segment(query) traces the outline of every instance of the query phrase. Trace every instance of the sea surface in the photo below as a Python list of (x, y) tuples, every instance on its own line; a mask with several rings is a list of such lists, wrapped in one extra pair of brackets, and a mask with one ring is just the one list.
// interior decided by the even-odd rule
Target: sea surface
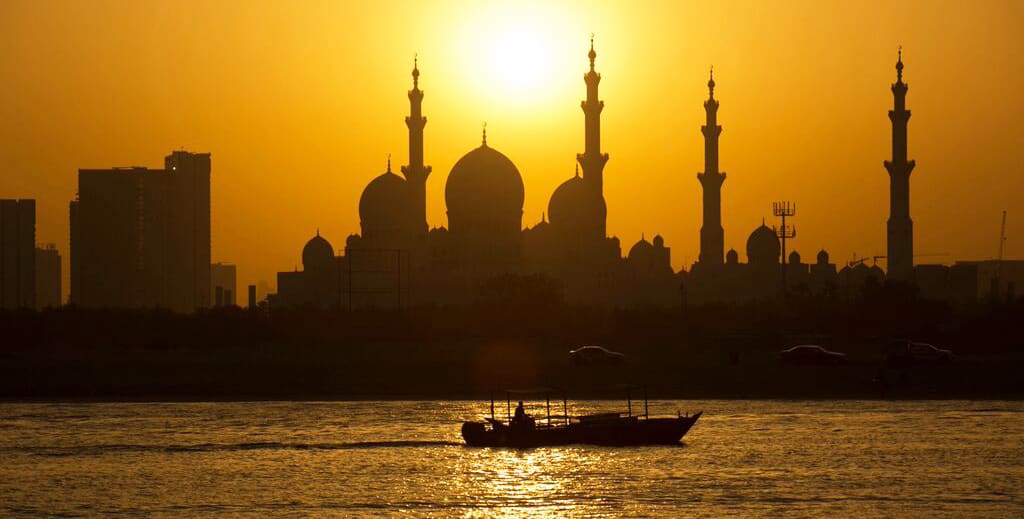
[[(704, 415), (679, 446), (634, 448), (569, 447), (516, 450), (465, 447), (460, 436), (460, 422), (489, 414), (488, 402), (421, 402), (151, 403), (0, 404), (0, 516), (231, 517), (716, 517), (1024, 517), (1024, 403), (995, 401), (651, 401), (650, 414), (704, 411)], [(570, 403), (569, 414), (625, 408), (625, 402)], [(532, 415), (546, 415), (544, 401), (527, 407)], [(495, 409), (500, 416), (508, 411), (504, 400)], [(552, 403), (552, 414), (560, 414), (561, 401)]]

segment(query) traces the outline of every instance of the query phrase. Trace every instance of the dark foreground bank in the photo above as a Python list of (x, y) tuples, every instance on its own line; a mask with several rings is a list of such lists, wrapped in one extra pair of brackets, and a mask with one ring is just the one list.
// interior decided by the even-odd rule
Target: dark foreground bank
[(511, 340), (479, 343), (437, 344), (381, 342), (354, 346), (344, 349), (295, 346), (284, 350), (269, 348), (231, 348), (212, 351), (179, 350), (169, 351), (110, 350), (101, 352), (22, 352), (4, 354), (0, 371), (0, 398), (12, 400), (251, 400), (424, 399), (485, 399), (496, 389), (496, 397), (504, 401), (501, 388), (564, 388), (571, 398), (617, 398), (625, 396), (618, 383), (644, 384), (652, 398), (963, 398), (1020, 399), (1024, 394), (1022, 355), (994, 355), (958, 357), (952, 364), (889, 369), (868, 358), (855, 358), (846, 366), (793, 366), (782, 364), (772, 351), (748, 350), (737, 357), (710, 347), (669, 353), (655, 349), (658, 345), (635, 347), (620, 345), (630, 359), (622, 366), (575, 366), (564, 358), (567, 347), (518, 343)]
[[(554, 306), (545, 308), (485, 307), (438, 308), (399, 312), (326, 312), (307, 310), (271, 313), (224, 309), (187, 316), (158, 311), (87, 311), (70, 309), (48, 312), (0, 313), (0, 400), (137, 400), (480, 399), (506, 388), (554, 387), (566, 390), (571, 398), (620, 398), (616, 384), (645, 384), (652, 398), (976, 398), (1019, 399), (1024, 397), (1024, 304), (955, 310), (941, 305), (905, 302), (898, 305), (823, 305), (708, 307), (669, 311), (612, 311)], [(928, 342), (956, 353), (951, 363), (893, 367), (885, 362), (885, 345), (895, 338)], [(848, 364), (836, 366), (791, 366), (780, 361), (778, 351), (805, 342), (848, 354)], [(567, 352), (583, 344), (598, 344), (626, 355), (622, 365), (576, 365)]]

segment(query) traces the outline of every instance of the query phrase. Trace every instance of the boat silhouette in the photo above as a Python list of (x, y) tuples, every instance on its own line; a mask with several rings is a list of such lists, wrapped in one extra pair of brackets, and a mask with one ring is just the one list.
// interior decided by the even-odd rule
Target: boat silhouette
[(563, 394), (563, 416), (551, 416), (550, 391), (545, 391), (547, 412), (546, 417), (539, 420), (524, 414), (521, 401), (514, 417), (512, 413), (511, 395), (515, 393), (533, 393), (537, 391), (506, 391), (508, 415), (505, 421), (494, 417), (494, 397), (491, 398), (491, 416), (481, 421), (468, 421), (463, 423), (461, 433), (468, 446), (526, 448), (580, 444), (607, 446), (672, 445), (678, 443), (702, 415), (702, 411), (691, 415), (653, 417), (648, 414), (648, 401), (644, 390), (644, 413), (633, 415), (631, 398), (627, 395), (627, 413), (614, 412), (569, 416), (567, 410), (567, 402)]

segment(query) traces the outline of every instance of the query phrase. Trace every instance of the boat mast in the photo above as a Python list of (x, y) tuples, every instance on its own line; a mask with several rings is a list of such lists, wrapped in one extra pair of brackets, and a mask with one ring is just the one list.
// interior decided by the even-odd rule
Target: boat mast
[(549, 427), (551, 424), (551, 414), (550, 397), (550, 393), (551, 392), (547, 391), (545, 393), (546, 399), (547, 419), (547, 423)]
[(563, 391), (563, 412), (565, 420), (566, 425), (569, 425), (570, 421), (569, 416), (567, 410), (567, 395), (565, 391)]

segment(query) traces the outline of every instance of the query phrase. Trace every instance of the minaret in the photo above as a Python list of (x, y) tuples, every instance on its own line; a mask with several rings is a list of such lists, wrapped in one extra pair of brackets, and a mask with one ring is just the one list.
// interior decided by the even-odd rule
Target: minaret
[(704, 103), (706, 114), (706, 123), (701, 129), (705, 139), (705, 172), (696, 174), (703, 191), (703, 221), (700, 233), (700, 243), (699, 264), (718, 265), (723, 263), (724, 240), (724, 232), (721, 222), (721, 187), (726, 177), (725, 172), (719, 172), (718, 142), (722, 127), (717, 124), (717, 111), (720, 103), (714, 98), (714, 84), (712, 67), (708, 84), (709, 97)]
[(902, 53), (900, 48), (896, 68), (898, 81), (891, 86), (894, 98), (894, 108), (888, 112), (892, 127), (892, 160), (883, 162), (890, 176), (890, 214), (887, 225), (887, 258), (889, 279), (909, 281), (913, 278), (913, 226), (910, 214), (910, 197), (909, 178), (916, 161), (907, 160), (908, 151), (907, 142), (907, 126), (911, 113), (906, 107), (906, 95), (909, 87), (903, 82), (902, 73), (904, 66), (902, 62)]
[[(603, 197), (603, 169), (609, 157), (607, 153), (601, 153), (600, 138), (600, 116), (605, 103), (598, 98), (598, 86), (602, 76), (595, 71), (595, 65), (596, 53), (593, 46), (593, 35), (589, 53), (590, 69), (583, 77), (587, 86), (587, 99), (581, 102), (581, 106), (585, 114), (585, 152), (577, 155), (577, 159), (583, 170), (583, 181), (592, 188), (598, 197)], [(606, 223), (603, 219), (599, 223), (601, 237), (606, 236)]]
[(427, 121), (422, 115), (422, 106), (423, 93), (418, 86), (419, 71), (418, 66), (418, 57), (415, 57), (412, 75), (414, 86), (408, 93), (410, 104), (410, 115), (405, 120), (409, 133), (409, 162), (408, 166), (402, 166), (401, 170), (412, 190), (412, 199), (415, 206), (412, 213), (416, 215), (417, 226), (421, 226), (423, 234), (427, 232), (425, 201), (425, 184), (432, 168), (424, 165), (423, 129)]

